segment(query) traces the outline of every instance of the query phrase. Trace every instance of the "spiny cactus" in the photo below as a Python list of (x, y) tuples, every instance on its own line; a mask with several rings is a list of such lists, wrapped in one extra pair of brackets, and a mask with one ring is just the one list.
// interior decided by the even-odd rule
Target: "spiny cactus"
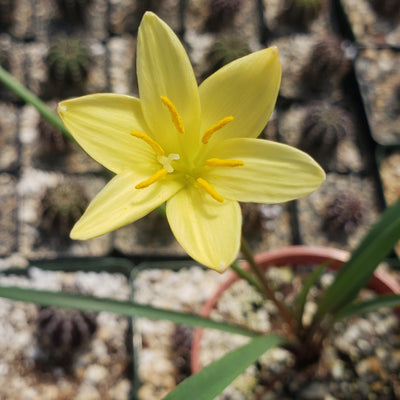
[(85, 210), (88, 204), (88, 200), (81, 187), (71, 182), (59, 184), (59, 185), (53, 188), (49, 188), (42, 199), (42, 210), (40, 227), (46, 234), (55, 235), (57, 239), (66, 240), (69, 236), (70, 231), (75, 223)]
[(56, 82), (68, 85), (76, 85), (84, 81), (87, 75), (90, 61), (89, 53), (83, 42), (79, 39), (67, 37), (60, 37), (51, 46), (49, 52), (47, 61), (48, 61), (50, 75)]
[(332, 154), (340, 140), (351, 134), (354, 130), (354, 125), (352, 117), (350, 113), (341, 107), (324, 102), (316, 102), (309, 106), (300, 128), (301, 134), (298, 146), (305, 151), (308, 152), (320, 162), (324, 162), (327, 156)]
[(244, 56), (250, 53), (250, 49), (248, 44), (244, 38), (232, 35), (227, 35), (221, 37), (214, 43), (209, 52), (207, 57), (210, 67), (208, 74), (214, 72), (223, 66), (236, 59)]
[(301, 27), (305, 28), (308, 24), (318, 16), (322, 9), (324, 4), (324, 0), (285, 0), (283, 4), (279, 19), (283, 22), (287, 24), (292, 24)]
[(228, 25), (232, 26), (232, 21), (239, 12), (243, 2), (243, 0), (209, 0), (209, 4), (210, 14), (207, 24), (208, 29), (215, 31), (219, 31)]
[(171, 350), (173, 357), (173, 362), (177, 370), (176, 383), (178, 384), (191, 375), (190, 360), (192, 340), (193, 333), (192, 329), (181, 325), (177, 325), (172, 335), (172, 343)]
[(326, 205), (324, 212), (324, 220), (326, 229), (330, 234), (339, 235), (347, 235), (353, 232), (361, 223), (364, 217), (365, 210), (359, 196), (349, 192), (341, 191), (334, 196)]
[(312, 89), (322, 89), (334, 80), (338, 82), (347, 74), (351, 66), (351, 62), (346, 56), (341, 40), (337, 37), (332, 35), (324, 38), (315, 44), (312, 50), (310, 58), (303, 71), (302, 77), (306, 86)]
[(72, 360), (73, 356), (86, 345), (87, 345), (97, 329), (96, 314), (73, 310), (50, 307), (42, 307), (39, 311), (37, 319), (36, 332), (37, 341), (43, 353), (45, 353), (46, 357), (58, 363), (67, 363)]
[(82, 23), (84, 22), (86, 10), (88, 5), (90, 4), (91, 0), (57, 0), (57, 4), (60, 11), (63, 19), (70, 23)]

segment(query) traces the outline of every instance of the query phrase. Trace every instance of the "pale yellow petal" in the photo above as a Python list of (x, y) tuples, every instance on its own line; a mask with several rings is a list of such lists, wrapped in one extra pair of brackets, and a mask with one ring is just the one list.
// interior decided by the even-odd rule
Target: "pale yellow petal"
[[(198, 140), (200, 124), (200, 106), (197, 83), (189, 59), (183, 46), (175, 34), (168, 25), (151, 12), (147, 12), (143, 18), (138, 33), (137, 56), (137, 68), (139, 92), (145, 118), (153, 133), (162, 146), (165, 146), (167, 152), (176, 152), (179, 141), (184, 141), (184, 143)], [(183, 122), (185, 134), (178, 132), (172, 120), (170, 111), (160, 99), (164, 96), (172, 102)]]
[(257, 137), (261, 132), (269, 119), (274, 108), (280, 86), (281, 70), (278, 51), (274, 46), (251, 54), (234, 61), (219, 70), (204, 81), (199, 88), (202, 113), (202, 132), (220, 120), (228, 116), (233, 116), (234, 120), (220, 130), (214, 133), (210, 140), (210, 144), (223, 139), (237, 137)]
[(190, 185), (179, 192), (167, 202), (167, 217), (172, 230), (177, 240), (189, 255), (198, 262), (221, 273), (230, 266), (237, 256), (239, 251), (241, 236), (241, 211), (238, 203), (226, 200), (222, 203), (217, 202), (201, 188)]
[(180, 183), (169, 176), (164, 179), (157, 182), (144, 189), (135, 189), (136, 185), (148, 177), (138, 175), (130, 172), (118, 175), (112, 179), (94, 199), (78, 222), (75, 225), (71, 233), (71, 238), (76, 239), (85, 240), (99, 236), (133, 222), (144, 216), (163, 203), (176, 193), (181, 187)]
[(295, 199), (311, 193), (321, 185), (325, 178), (325, 174), (321, 167), (307, 154), (293, 147), (275, 142), (259, 139), (230, 139), (217, 145), (208, 156), (223, 159), (234, 159), (243, 161), (245, 165), (236, 167), (205, 167), (204, 177), (215, 189), (221, 196), (244, 202), (273, 203), (283, 202)]
[(145, 132), (148, 128), (143, 117), (139, 100), (133, 97), (114, 94), (94, 94), (60, 102), (58, 109), (59, 114), (67, 128), (76, 140), (88, 154), (111, 171), (117, 173), (134, 168), (138, 168), (155, 158), (153, 150), (141, 140), (130, 135), (130, 131), (135, 130)]

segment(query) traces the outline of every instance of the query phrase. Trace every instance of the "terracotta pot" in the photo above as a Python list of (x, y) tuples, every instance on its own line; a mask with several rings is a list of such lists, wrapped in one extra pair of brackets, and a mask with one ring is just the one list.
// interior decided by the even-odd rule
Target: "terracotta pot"
[[(279, 267), (288, 265), (293, 267), (312, 264), (318, 265), (327, 262), (328, 269), (337, 270), (351, 257), (349, 252), (337, 249), (324, 247), (298, 246), (290, 246), (288, 247), (262, 253), (256, 256), (256, 261), (260, 264), (262, 268), (266, 269), (272, 266)], [(367, 287), (379, 294), (394, 293), (400, 294), (400, 283), (395, 280), (383, 270), (375, 270), (374, 274)], [(239, 279), (238, 275), (234, 272), (231, 272), (227, 279), (220, 286), (213, 296), (204, 304), (200, 314), (201, 316), (208, 317), (211, 311), (216, 305), (223, 292)], [(203, 328), (196, 328), (193, 335), (191, 359), (191, 367), (192, 373), (196, 373), (201, 369), (200, 358), (200, 348), (203, 331)], [(400, 307), (395, 310), (400, 319)], [(245, 268), (249, 268), (248, 263), (244, 263)]]

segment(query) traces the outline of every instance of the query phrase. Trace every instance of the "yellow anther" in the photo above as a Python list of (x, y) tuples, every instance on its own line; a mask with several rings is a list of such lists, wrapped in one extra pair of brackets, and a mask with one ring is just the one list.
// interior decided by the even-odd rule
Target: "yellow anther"
[(153, 148), (154, 151), (161, 156), (163, 156), (165, 153), (161, 146), (149, 136), (146, 134), (142, 132), (138, 131), (132, 131), (129, 133), (133, 136), (143, 140), (144, 141)]
[(207, 144), (213, 134), (217, 131), (221, 129), (227, 124), (233, 120), (235, 118), (232, 116), (227, 116), (216, 123), (207, 129), (206, 130), (203, 134), (202, 139), (202, 143)]
[(234, 167), (243, 166), (244, 164), (245, 163), (241, 160), (231, 159), (227, 160), (221, 159), (213, 158), (205, 161), (206, 166), (215, 167), (221, 166), (226, 167)]
[(216, 192), (214, 188), (205, 180), (203, 178), (199, 178), (195, 181), (197, 181), (198, 185), (202, 188), (213, 198), (217, 201), (221, 203), (224, 201), (224, 198)]
[(141, 182), (134, 187), (137, 189), (142, 189), (147, 187), (166, 176), (168, 172), (165, 168), (163, 168), (155, 173), (155, 174), (148, 179)]
[(171, 115), (172, 121), (178, 131), (179, 132), (183, 134), (184, 133), (185, 133), (182, 119), (179, 114), (175, 106), (168, 97), (164, 96), (161, 96), (161, 100), (163, 104), (167, 107)]

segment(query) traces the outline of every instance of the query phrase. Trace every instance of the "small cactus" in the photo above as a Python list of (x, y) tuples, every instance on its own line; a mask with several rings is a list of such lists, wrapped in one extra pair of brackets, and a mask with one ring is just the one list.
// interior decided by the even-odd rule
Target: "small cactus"
[(238, 13), (242, 5), (243, 0), (209, 0), (210, 15), (207, 24), (207, 28), (213, 31), (219, 31), (225, 27), (225, 26), (232, 25), (232, 21)]
[(322, 9), (324, 4), (324, 0), (285, 0), (283, 4), (279, 19), (287, 24), (293, 25), (305, 28), (306, 26), (318, 16)]
[(320, 102), (310, 105), (304, 117), (302, 124), (300, 128), (301, 134), (298, 146), (303, 150), (309, 153), (316, 158), (319, 162), (323, 162), (327, 156), (332, 154), (340, 140), (351, 134), (354, 130), (354, 124), (350, 113), (341, 107), (324, 102)]
[(96, 318), (95, 314), (80, 311), (50, 307), (42, 307), (39, 311), (37, 319), (36, 334), (38, 345), (46, 357), (58, 363), (67, 363), (72, 360), (73, 356), (86, 345), (87, 345), (95, 332), (97, 328)]
[(87, 76), (90, 59), (89, 53), (86, 47), (81, 40), (67, 37), (62, 37), (57, 40), (51, 45), (47, 59), (51, 78), (58, 83), (69, 85), (77, 85), (84, 81)]
[(339, 82), (348, 72), (351, 66), (351, 61), (347, 58), (340, 39), (335, 36), (328, 36), (315, 44), (312, 50), (310, 58), (303, 71), (302, 77), (306, 86), (312, 89), (321, 89), (325, 88), (327, 84), (333, 81)]
[(73, 23), (80, 24), (84, 22), (86, 10), (91, 0), (57, 0), (57, 4), (63, 19), (70, 23), (75, 24)]
[(210, 67), (208, 74), (212, 73), (219, 69), (223, 66), (233, 61), (238, 58), (242, 57), (249, 54), (250, 50), (249, 46), (246, 41), (242, 38), (237, 36), (227, 35), (229, 36), (224, 36), (217, 40), (211, 48), (208, 54), (208, 60)]
[(42, 210), (40, 227), (46, 234), (55, 235), (62, 240), (66, 240), (69, 236), (70, 231), (75, 223), (85, 210), (88, 204), (88, 200), (80, 186), (70, 183), (63, 183), (53, 188), (49, 188), (42, 199)]
[(341, 191), (334, 196), (327, 204), (324, 211), (324, 221), (326, 229), (330, 234), (337, 235), (347, 235), (353, 232), (361, 223), (364, 217), (364, 213), (365, 213), (363, 205), (359, 197), (352, 193)]
[(173, 362), (177, 370), (176, 384), (178, 384), (191, 375), (190, 361), (192, 340), (193, 333), (192, 329), (181, 325), (177, 325), (172, 335), (172, 343), (171, 350), (173, 357)]

